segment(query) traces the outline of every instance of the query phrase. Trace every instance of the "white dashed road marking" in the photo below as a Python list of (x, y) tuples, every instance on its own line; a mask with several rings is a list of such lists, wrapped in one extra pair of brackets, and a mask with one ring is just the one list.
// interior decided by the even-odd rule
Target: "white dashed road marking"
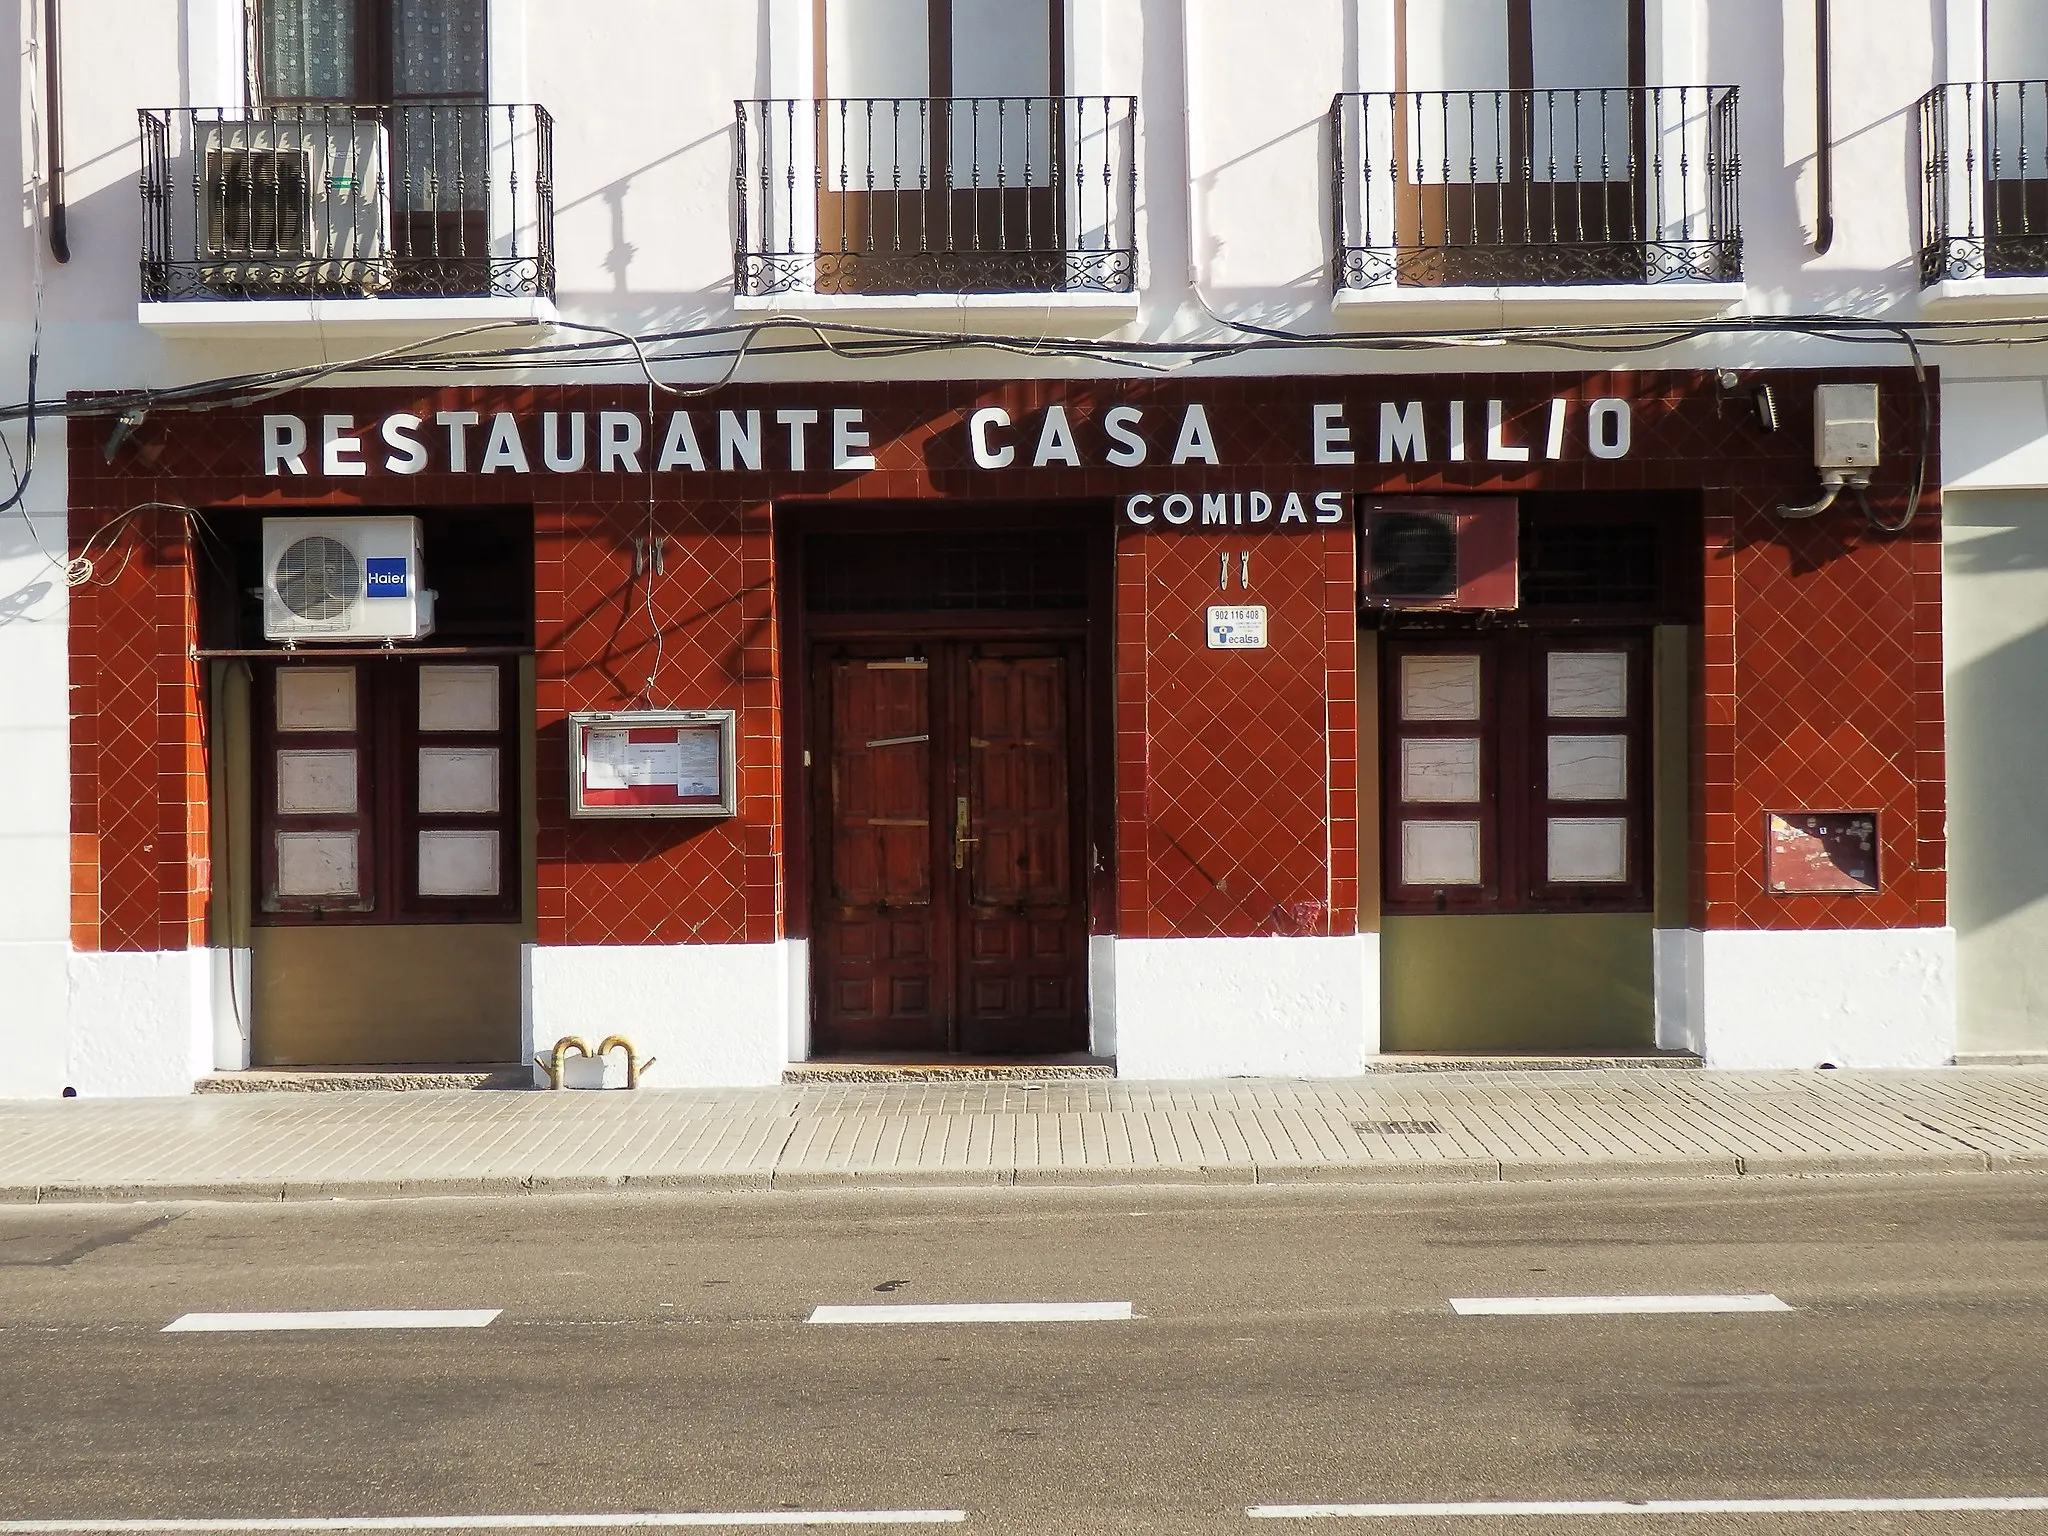
[(545, 1529), (611, 1530), (657, 1528), (709, 1528), (927, 1525), (963, 1523), (967, 1517), (963, 1510), (775, 1511), (738, 1512), (637, 1512), (613, 1514), (524, 1514), (369, 1517), (0, 1521), (0, 1536), (71, 1536), (75, 1533), (108, 1533), (112, 1536), (206, 1536), (210, 1533), (273, 1533), (501, 1531)]
[(1260, 1505), (1246, 1508), (1249, 1518), (1287, 1520), (1334, 1519), (1557, 1518), (1561, 1517), (1673, 1515), (1799, 1515), (1979, 1512), (2024, 1512), (2048, 1510), (2048, 1496), (2011, 1496), (2005, 1497), (1841, 1498), (1780, 1498), (1659, 1500), (1519, 1501), (1448, 1503)]
[(484, 1328), (500, 1315), (502, 1308), (457, 1310), (374, 1310), (201, 1313), (187, 1313), (166, 1326), (161, 1332), (258, 1332), (277, 1331)]
[(1133, 1317), (1131, 1302), (1102, 1302), (914, 1304), (877, 1304), (817, 1307), (808, 1320), (815, 1324), (927, 1324), (1127, 1321)]
[(1469, 1316), (1594, 1315), (1653, 1315), (1784, 1312), (1795, 1310), (1775, 1294), (1701, 1295), (1577, 1296), (1471, 1298), (1452, 1298), (1450, 1304), (1456, 1313)]

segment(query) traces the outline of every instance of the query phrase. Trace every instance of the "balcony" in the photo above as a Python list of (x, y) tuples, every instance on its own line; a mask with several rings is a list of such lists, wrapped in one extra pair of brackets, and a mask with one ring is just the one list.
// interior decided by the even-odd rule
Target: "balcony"
[(192, 326), (272, 329), (277, 318), (314, 318), (370, 329), (442, 326), (493, 319), (544, 319), (554, 292), (552, 117), (539, 106), (411, 103), (399, 106), (285, 105), (246, 111), (182, 108), (142, 111), (142, 319), (167, 330)]
[(1919, 102), (1918, 125), (1922, 164), (1921, 281), (1935, 299), (2035, 301), (2048, 292), (2048, 80), (1939, 85)]
[(1130, 310), (1136, 285), (1136, 99), (1116, 96), (1024, 97), (761, 99), (736, 102), (734, 285), (738, 299), (799, 308), (916, 308), (920, 300), (941, 296), (962, 307), (1001, 308), (1023, 296), (1062, 296), (1057, 305)]
[(1651, 296), (1668, 303), (1681, 292), (1717, 308), (1740, 297), (1742, 266), (1736, 89), (1677, 87), (1343, 93), (1331, 103), (1333, 280), (1340, 307), (1347, 299), (1553, 295)]

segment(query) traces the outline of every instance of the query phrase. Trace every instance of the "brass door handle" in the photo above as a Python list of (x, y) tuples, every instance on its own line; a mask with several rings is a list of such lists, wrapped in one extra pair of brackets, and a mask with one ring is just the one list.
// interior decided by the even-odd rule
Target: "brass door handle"
[(967, 836), (970, 823), (970, 813), (968, 797), (962, 796), (956, 799), (956, 810), (954, 834), (953, 867), (956, 871), (964, 869), (967, 846), (979, 843), (979, 838)]

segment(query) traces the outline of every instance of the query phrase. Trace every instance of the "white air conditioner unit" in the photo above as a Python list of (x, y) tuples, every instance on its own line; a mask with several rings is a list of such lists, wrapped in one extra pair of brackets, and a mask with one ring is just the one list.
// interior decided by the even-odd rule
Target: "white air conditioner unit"
[(1364, 608), (1438, 610), (1513, 609), (1519, 605), (1519, 507), (1515, 498), (1409, 496), (1365, 499), (1359, 503), (1360, 567), (1359, 597)]
[(392, 286), (389, 134), (383, 122), (329, 109), (281, 110), (251, 119), (200, 121), (192, 170), (198, 181), (200, 281), (208, 287), (245, 293), (376, 292)]
[(326, 518), (266, 518), (263, 523), (265, 637), (269, 640), (330, 642), (418, 640), (432, 634), (434, 592), (425, 588), (420, 520), (406, 515)]

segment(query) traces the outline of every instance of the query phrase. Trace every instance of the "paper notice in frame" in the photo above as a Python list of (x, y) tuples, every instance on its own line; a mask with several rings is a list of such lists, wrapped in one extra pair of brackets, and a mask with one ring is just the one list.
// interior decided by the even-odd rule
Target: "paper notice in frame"
[(579, 817), (723, 816), (735, 813), (734, 711), (644, 711), (571, 715), (572, 815)]

